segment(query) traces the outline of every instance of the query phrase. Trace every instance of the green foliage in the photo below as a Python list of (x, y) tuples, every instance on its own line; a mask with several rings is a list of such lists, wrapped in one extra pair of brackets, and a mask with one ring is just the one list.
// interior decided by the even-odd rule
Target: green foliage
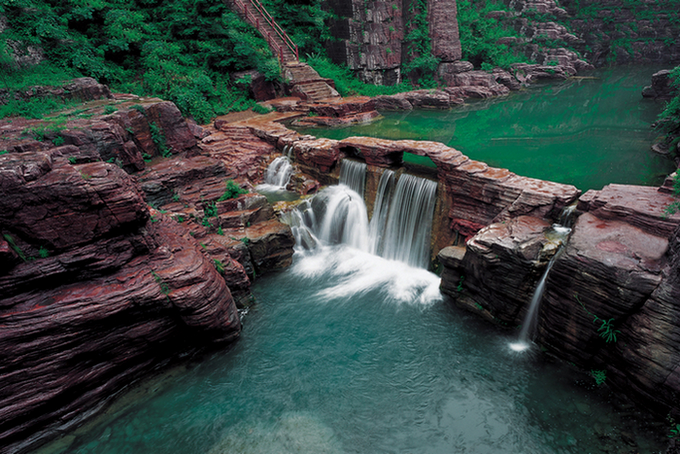
[(461, 0), (457, 1), (459, 32), (463, 55), (462, 59), (472, 62), (476, 67), (480, 68), (483, 62), (495, 67), (497, 66), (508, 70), (511, 64), (526, 61), (526, 59), (518, 55), (513, 49), (506, 45), (496, 43), (500, 38), (518, 36), (512, 28), (493, 18), (486, 17), (490, 11), (509, 10), (503, 3), (490, 0), (475, 2), (471, 0)]
[(664, 214), (669, 215), (675, 214), (676, 212), (680, 211), (680, 174), (676, 173), (674, 176), (673, 185), (673, 195), (675, 196), (676, 200), (669, 204), (664, 210)]
[(58, 136), (52, 140), (52, 142), (55, 146), (59, 146), (63, 145), (65, 141), (64, 137), (60, 136)]
[(159, 285), (161, 290), (161, 293), (167, 297), (170, 293), (170, 289), (169, 285), (165, 282), (163, 280), (160, 276), (153, 271), (151, 273), (155, 280)]
[(670, 434), (667, 436), (670, 438), (680, 438), (680, 424), (675, 424), (675, 427), (672, 427), (670, 430)]
[(252, 111), (259, 114), (265, 114), (269, 113), (273, 111), (273, 109), (263, 106), (259, 104), (255, 104), (252, 108)]
[(172, 197), (172, 201), (175, 202), (179, 202), (180, 200), (180, 195), (176, 192), (174, 192)]
[(217, 233), (219, 235), (224, 236), (224, 232), (222, 228), (222, 226), (218, 226)]
[(41, 246), (39, 249), (38, 253), (38, 257), (42, 258), (46, 258), (50, 255), (48, 250), (45, 248)]
[(658, 124), (665, 132), (680, 135), (680, 66), (676, 66), (670, 74), (671, 84), (677, 91), (676, 95), (668, 102), (660, 115)]
[(389, 95), (414, 90), (413, 86), (409, 83), (404, 83), (393, 86), (379, 86), (366, 84), (357, 79), (348, 67), (334, 64), (326, 57), (316, 54), (306, 56), (306, 62), (314, 68), (319, 73), (321, 77), (333, 79), (335, 82), (336, 89), (342, 97), (355, 95), (372, 96)]
[(4, 238), (10, 246), (15, 252), (24, 262), (28, 262), (30, 260), (29, 259), (14, 241), (13, 237), (8, 234), (4, 234), (3, 236)]
[[(184, 114), (193, 117), (200, 123), (208, 122), (212, 117), (234, 110), (244, 110), (254, 104), (242, 87), (238, 87), (229, 80), (229, 72), (255, 68), (271, 81), (279, 77), (278, 64), (262, 37), (231, 10), (226, 2), (175, 0), (160, 2), (153, 0), (124, 0), (84, 2), (80, 0), (14, 0), (3, 2), (0, 11), (9, 24), (0, 34), (0, 44), (10, 40), (24, 46), (41, 46), (48, 62), (35, 68), (23, 68), (16, 66), (3, 45), (0, 49), (0, 82), (15, 88), (22, 78), (38, 85), (79, 76), (91, 76), (119, 91), (156, 96), (175, 102)], [(320, 30), (324, 21), (315, 16), (313, 19)], [(323, 44), (316, 36), (313, 40), (318, 48)], [(41, 112), (28, 112), (35, 116)]]
[(591, 375), (594, 379), (597, 385), (599, 386), (603, 384), (606, 380), (606, 371), (604, 370), (591, 370)]
[(282, 27), (299, 47), (300, 55), (315, 52), (325, 52), (324, 43), (333, 39), (325, 21), (333, 17), (332, 13), (328, 12), (328, 8), (323, 6), (324, 0), (262, 0), (262, 3)]
[(235, 181), (230, 179), (226, 181), (226, 190), (218, 200), (218, 202), (235, 198), (239, 197), (241, 195), (249, 192), (245, 189), (241, 188)]
[(77, 160), (74, 156), (70, 156), (69, 158), (68, 156), (68, 162), (73, 165), (74, 164), (76, 164)]
[(214, 264), (217, 271), (221, 274), (223, 274), (225, 270), (225, 268), (221, 261), (216, 259), (214, 259)]
[(599, 336), (603, 338), (608, 343), (617, 341), (616, 335), (621, 333), (620, 331), (615, 329), (612, 325), (614, 319), (612, 318), (606, 321), (595, 316), (594, 322), (601, 322), (601, 326), (598, 329)]
[(167, 146), (165, 137), (163, 133), (155, 122), (149, 121), (149, 126), (151, 134), (151, 138), (155, 145), (160, 155), (166, 158), (170, 157), (172, 153), (170, 148)]
[(439, 64), (439, 60), (431, 54), (431, 42), (427, 17), (427, 0), (415, 0), (409, 5), (410, 19), (406, 25), (406, 30), (411, 30), (405, 37), (406, 50), (409, 60), (402, 68), (403, 72), (411, 77), (412, 80), (417, 80), (418, 85), (427, 88), (433, 88), (437, 86), (434, 76)]
[(249, 246), (250, 242), (250, 239), (248, 237), (244, 237), (239, 240), (246, 246)]
[(576, 299), (581, 306), (589, 315), (593, 317), (593, 323), (601, 322), (601, 324), (597, 331), (599, 336), (603, 338), (607, 343), (616, 342), (617, 340), (617, 334), (620, 334), (620, 330), (617, 330), (612, 324), (615, 318), (611, 318), (607, 320), (602, 319), (596, 315), (587, 310), (584, 304), (580, 300), (576, 294), (575, 296)]
[(103, 113), (107, 115), (110, 114), (111, 114), (117, 111), (118, 109), (115, 107), (111, 105), (104, 106)]
[(215, 202), (211, 202), (205, 206), (204, 211), (205, 216), (209, 218), (212, 217), (217, 217), (218, 215), (218, 210)]
[(461, 292), (463, 291), (463, 287), (464, 277), (465, 276), (461, 275), (457, 286), (456, 291), (460, 293)]
[(175, 218), (176, 222), (180, 223), (180, 224), (184, 222), (184, 217), (180, 215)]

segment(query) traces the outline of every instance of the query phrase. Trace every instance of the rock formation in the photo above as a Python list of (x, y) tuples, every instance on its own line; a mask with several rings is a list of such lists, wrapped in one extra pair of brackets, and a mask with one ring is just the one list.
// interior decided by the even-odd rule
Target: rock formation
[(241, 326), (236, 304), (249, 304), (251, 278), (290, 265), (294, 241), (289, 227), (277, 221), (265, 197), (237, 189), (261, 178), (261, 166), (275, 148), (244, 128), (222, 126), (229, 134), (184, 121), (174, 103), (117, 94), (115, 99), (93, 101), (60, 114), (60, 122), (18, 119), (0, 121), (2, 136), (0, 160), (0, 360), (0, 452), (15, 452), (54, 436), (49, 427), (67, 428), (79, 423), (127, 385), (166, 365), (180, 354), (209, 344), (230, 342), (237, 338)]

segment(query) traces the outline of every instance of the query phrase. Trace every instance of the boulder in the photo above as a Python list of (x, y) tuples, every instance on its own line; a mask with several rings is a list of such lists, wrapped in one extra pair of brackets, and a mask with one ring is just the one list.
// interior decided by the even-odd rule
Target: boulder
[(661, 70), (652, 75), (651, 85), (643, 88), (642, 93), (643, 97), (658, 99), (670, 99), (678, 93), (678, 88), (672, 85), (671, 70)]
[(479, 312), (491, 320), (507, 326), (516, 326), (521, 324), (538, 281), (546, 268), (548, 261), (557, 250), (557, 243), (551, 241), (546, 234), (550, 227), (550, 222), (525, 215), (500, 223), (492, 224), (481, 230), (467, 242), (465, 252), (461, 258), (460, 248), (446, 248), (438, 254), (443, 267), (441, 288), (443, 292), (455, 299), (457, 303), (474, 311)]

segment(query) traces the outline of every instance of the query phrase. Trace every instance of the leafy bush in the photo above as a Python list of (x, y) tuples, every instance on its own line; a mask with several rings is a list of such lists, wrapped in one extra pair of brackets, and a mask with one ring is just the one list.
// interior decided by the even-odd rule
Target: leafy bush
[(680, 134), (680, 65), (679, 67), (674, 68), (670, 74), (671, 84), (677, 91), (676, 96), (671, 99), (666, 105), (659, 117), (659, 124), (662, 129), (669, 133)]
[[(175, 102), (184, 114), (193, 117), (200, 123), (208, 122), (212, 117), (235, 110), (244, 110), (255, 104), (243, 89), (230, 81), (229, 72), (255, 68), (271, 81), (279, 78), (278, 64), (262, 37), (231, 10), (226, 2), (175, 0), (163, 2), (156, 0), (118, 0), (111, 2), (83, 2), (79, 0), (15, 0), (1, 4), (0, 11), (9, 24), (0, 34), (0, 43), (12, 40), (25, 46), (36, 45), (43, 49), (49, 63), (33, 68), (22, 68), (15, 65), (4, 48), (0, 48), (0, 81), (8, 88), (18, 87), (30, 80), (34, 85), (55, 84), (72, 77), (91, 76), (119, 91), (158, 96)], [(25, 115), (34, 117), (45, 114), (28, 110)], [(13, 106), (8, 106), (13, 111), (24, 115)]]
[(496, 43), (500, 38), (517, 36), (516, 32), (494, 18), (487, 17), (488, 12), (508, 9), (503, 3), (490, 0), (475, 2), (468, 0), (458, 0), (457, 4), (459, 32), (463, 55), (463, 59), (471, 62), (479, 69), (484, 62), (494, 67), (498, 66), (508, 70), (511, 64), (526, 61), (526, 59), (518, 54), (511, 48), (506, 45)]
[(222, 196), (217, 200), (222, 201), (231, 199), (239, 197), (241, 195), (249, 192), (245, 189), (241, 188), (234, 180), (227, 180), (226, 185), (226, 189)]

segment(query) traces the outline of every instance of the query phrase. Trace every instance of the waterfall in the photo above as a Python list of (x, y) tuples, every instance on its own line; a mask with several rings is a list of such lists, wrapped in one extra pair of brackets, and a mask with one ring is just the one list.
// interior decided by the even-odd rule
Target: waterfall
[(312, 250), (321, 245), (345, 244), (364, 252), (403, 262), (413, 267), (427, 268), (429, 263), (431, 229), (437, 186), (437, 182), (405, 174), (395, 183), (395, 173), (387, 169), (382, 175), (377, 192), (373, 216), (369, 225), (365, 203), (360, 193), (348, 185), (363, 191), (366, 165), (345, 160), (341, 169), (341, 184), (324, 189), (312, 198), (303, 202), (294, 210), (280, 219), (291, 227), (299, 250)]
[(267, 184), (284, 190), (288, 184), (293, 172), (293, 168), (289, 160), (286, 156), (280, 156), (273, 160), (268, 167), (265, 173), (265, 184)]
[(344, 184), (357, 193), (363, 198), (364, 194), (366, 170), (366, 164), (359, 162), (345, 159), (341, 161), (341, 165), (339, 181), (340, 184)]
[[(559, 243), (558, 249), (549, 262), (543, 274), (536, 287), (523, 322), (518, 341), (509, 345), (513, 351), (522, 351), (528, 348), (533, 337), (538, 318), (538, 309), (544, 293), (547, 278), (556, 260), (563, 250), (572, 228), (559, 224), (553, 224), (552, 228), (545, 235), (553, 242)], [(565, 207), (560, 218), (561, 222), (570, 222), (575, 208), (575, 206)]]
[(522, 345), (528, 345), (531, 340), (529, 336), (533, 334), (537, 319), (538, 307), (543, 295), (547, 278), (558, 254), (555, 254), (550, 261), (547, 266), (535, 290), (526, 315), (523, 324), (519, 337), (518, 343)]
[(373, 214), (369, 226), (369, 240), (371, 247), (371, 253), (378, 255), (382, 255), (382, 241), (386, 227), (388, 217), (390, 201), (395, 187), (395, 179), (394, 172), (390, 170), (385, 170), (381, 176), (375, 200)]
[(417, 177), (404, 173), (398, 180), (394, 195), (390, 206), (390, 210), (386, 225), (382, 256), (388, 259), (401, 261), (415, 267), (427, 268), (429, 261), (429, 252), (431, 229), (437, 186), (437, 182)]

